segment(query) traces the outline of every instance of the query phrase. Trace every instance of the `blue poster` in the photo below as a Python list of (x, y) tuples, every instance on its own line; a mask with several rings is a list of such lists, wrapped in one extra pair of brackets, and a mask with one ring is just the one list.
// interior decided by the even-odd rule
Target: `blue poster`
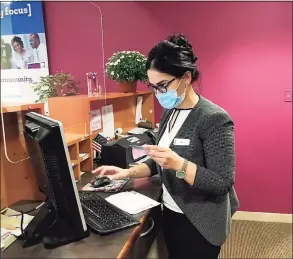
[(0, 16), (1, 20), (1, 98), (10, 102), (22, 99), (22, 101), (31, 102), (37, 100), (36, 95), (33, 90), (33, 84), (38, 82), (41, 76), (45, 76), (49, 74), (48, 65), (48, 59), (46, 39), (42, 5), (42, 1), (11, 1), (9, 2), (1, 2), (1, 12)]

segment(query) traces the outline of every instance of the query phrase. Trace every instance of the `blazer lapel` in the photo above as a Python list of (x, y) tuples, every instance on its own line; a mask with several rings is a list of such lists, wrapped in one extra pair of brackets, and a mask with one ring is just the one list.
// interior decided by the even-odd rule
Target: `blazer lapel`
[(158, 136), (156, 144), (158, 144), (160, 140), (166, 129), (169, 118), (172, 112), (172, 110), (166, 110), (164, 115), (163, 116), (162, 120), (160, 122), (160, 127), (158, 132)]
[[(156, 143), (158, 145), (159, 142), (166, 129), (167, 124), (170, 116), (172, 112), (172, 110), (166, 110), (164, 115), (162, 116), (162, 120), (160, 122), (160, 127), (158, 133), (158, 135)], [(157, 170), (159, 173), (159, 175), (161, 176), (162, 172), (162, 170), (160, 166), (156, 163), (157, 169)], [(161, 184), (162, 182), (162, 177), (161, 177), (160, 178)]]

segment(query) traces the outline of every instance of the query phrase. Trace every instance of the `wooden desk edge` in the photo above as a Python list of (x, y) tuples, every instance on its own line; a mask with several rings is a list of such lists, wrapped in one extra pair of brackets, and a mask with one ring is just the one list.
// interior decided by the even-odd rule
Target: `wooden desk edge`
[[(124, 245), (122, 249), (117, 257), (117, 259), (125, 259), (127, 256), (133, 245), (137, 239), (138, 237), (138, 235), (149, 214), (151, 209), (150, 208), (142, 218), (141, 218), (140, 222), (141, 224), (139, 226), (135, 227), (133, 231), (131, 232), (130, 236)], [(154, 199), (158, 201), (161, 194), (162, 190), (160, 189)]]
[(38, 109), (41, 109), (42, 111), (44, 104), (42, 103), (35, 103), (31, 104), (19, 103), (6, 104), (4, 103), (1, 107), (1, 113), (6, 113), (22, 111)]

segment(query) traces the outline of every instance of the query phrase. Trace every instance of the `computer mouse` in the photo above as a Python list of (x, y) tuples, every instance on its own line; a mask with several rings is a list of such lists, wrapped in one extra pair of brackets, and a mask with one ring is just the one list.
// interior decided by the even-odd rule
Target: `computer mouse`
[(111, 180), (107, 177), (100, 177), (102, 178), (97, 178), (92, 181), (92, 183), (91, 183), (93, 188), (96, 188), (103, 187), (110, 184), (111, 182)]

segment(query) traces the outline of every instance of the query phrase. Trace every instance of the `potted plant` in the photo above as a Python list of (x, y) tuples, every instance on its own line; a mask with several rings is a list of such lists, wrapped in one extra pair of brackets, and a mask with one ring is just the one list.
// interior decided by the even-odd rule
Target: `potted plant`
[(135, 51), (122, 51), (115, 53), (109, 58), (109, 62), (106, 65), (106, 74), (108, 78), (117, 82), (117, 88), (119, 92), (125, 92), (123, 93), (132, 92), (136, 92), (137, 85), (137, 81), (145, 82), (147, 80), (146, 65), (146, 57), (139, 52)]
[(57, 72), (56, 74), (43, 77), (41, 77), (39, 82), (35, 84), (34, 91), (38, 93), (39, 99), (35, 102), (45, 102), (48, 98), (60, 96), (69, 96), (78, 94), (79, 90), (80, 89), (76, 86), (80, 83), (69, 73)]

